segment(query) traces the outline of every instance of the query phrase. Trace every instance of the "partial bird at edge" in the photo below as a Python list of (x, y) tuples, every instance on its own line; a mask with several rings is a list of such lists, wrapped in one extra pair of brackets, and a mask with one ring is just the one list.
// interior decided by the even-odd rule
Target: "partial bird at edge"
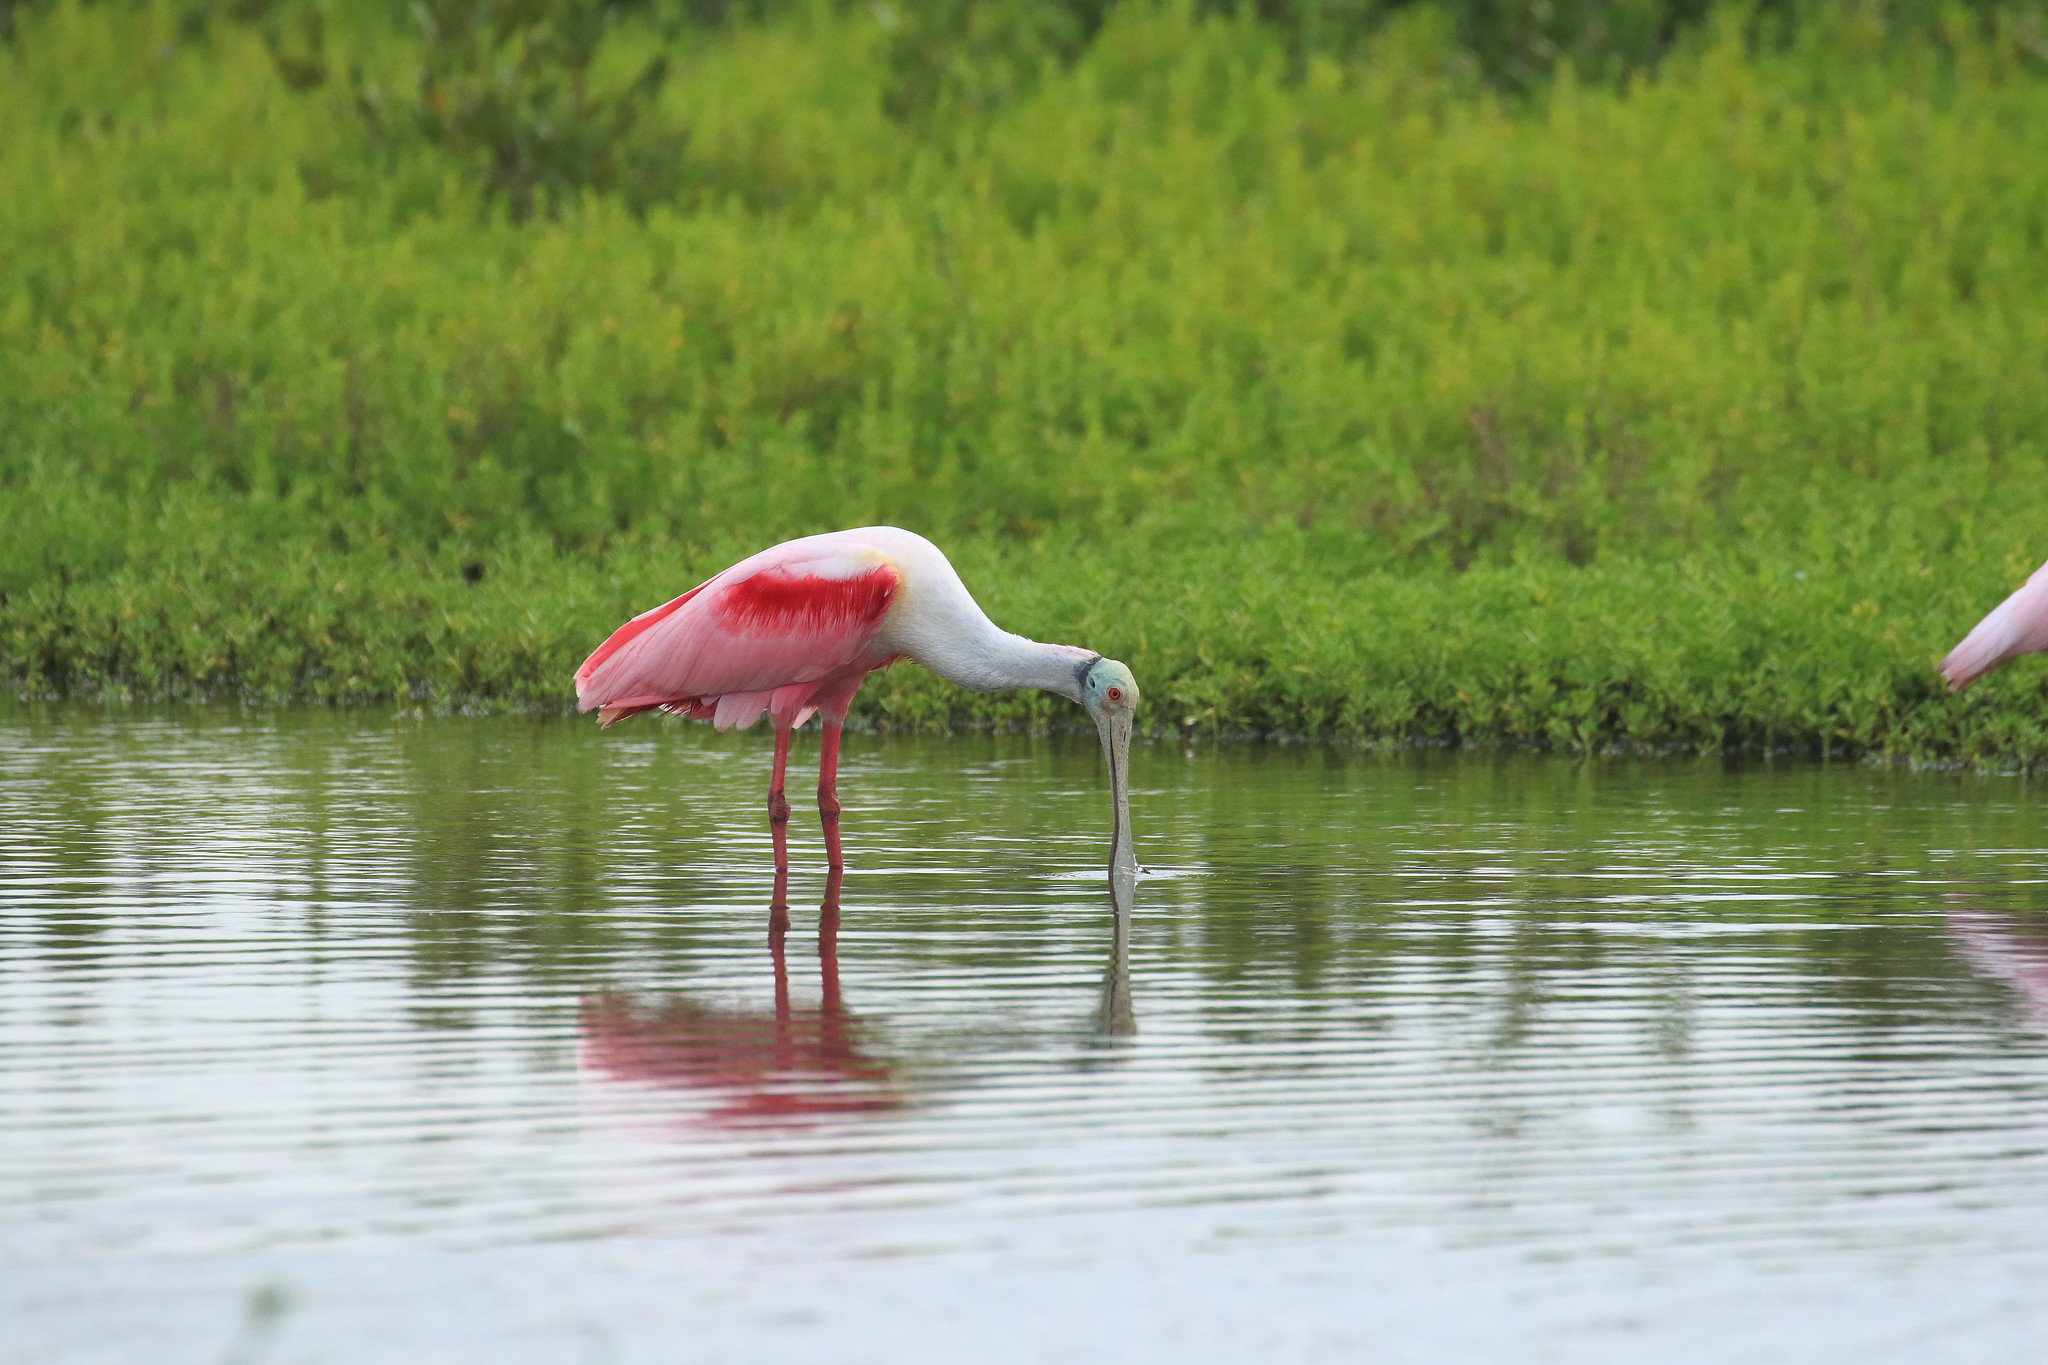
[(2018, 655), (2048, 650), (2048, 564), (2044, 564), (2021, 586), (1983, 618), (1944, 658), (1939, 667), (1950, 692), (1960, 692), (1988, 671)]

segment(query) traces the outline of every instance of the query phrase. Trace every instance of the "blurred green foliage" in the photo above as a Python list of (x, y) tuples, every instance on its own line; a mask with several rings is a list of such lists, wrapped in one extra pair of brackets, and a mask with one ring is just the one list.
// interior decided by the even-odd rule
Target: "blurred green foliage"
[[(2048, 65), (2020, 10), (1897, 42), (1876, 10), (1819, 10), (1766, 43), (1755, 10), (1718, 11), (1653, 72), (1610, 84), (1560, 76), (1512, 100), (1485, 84), (1453, 10), (1404, 10), (1351, 48), (1302, 50), (1289, 21), (1130, 2), (997, 96), (903, 104), (902, 15), (825, 7), (724, 23), (630, 9), (578, 51), (589, 91), (643, 91), (604, 175), (529, 175), (531, 216), (458, 135), (371, 136), (359, 90), (410, 90), (437, 59), (411, 17), (335, 7), (313, 30), (286, 12), (209, 23), (167, 4), (57, 5), (27, 13), (0, 64), (0, 672), (26, 689), (564, 705), (569, 671), (613, 624), (783, 536), (886, 520), (932, 534), (1007, 627), (1096, 646), (1133, 664), (1160, 723), (1405, 741), (1781, 748), (2037, 762), (2048, 755), (2048, 701), (2035, 660), (1955, 701), (1935, 693), (1931, 662), (2048, 548)], [(869, 685), (866, 716), (903, 725), (1062, 720), (1046, 698), (967, 696), (903, 668)], [(557, 42), (536, 29), (482, 40), (498, 67)]]
[[(352, 62), (346, 78), (354, 109), (372, 142), (401, 149), (411, 141), (441, 148), (467, 167), (522, 220), (539, 209), (557, 210), (586, 190), (619, 193), (637, 207), (669, 195), (684, 132), (650, 125), (670, 66), (667, 53), (654, 52), (629, 77), (603, 89), (591, 73), (605, 35), (625, 10), (619, 4), (556, 0), (414, 0), (410, 11), (420, 33), (417, 72), (388, 84)], [(289, 0), (238, 0), (235, 15), (258, 26), (281, 78), (296, 91), (319, 91), (335, 76), (323, 9)]]

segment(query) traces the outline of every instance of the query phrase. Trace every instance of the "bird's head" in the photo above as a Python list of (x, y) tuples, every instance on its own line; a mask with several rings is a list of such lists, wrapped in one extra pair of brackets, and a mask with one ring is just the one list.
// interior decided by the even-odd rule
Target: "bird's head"
[(1111, 779), (1113, 807), (1113, 829), (1110, 873), (1112, 888), (1124, 896), (1135, 880), (1137, 869), (1132, 845), (1128, 812), (1128, 774), (1129, 746), (1140, 693), (1130, 671), (1122, 662), (1100, 657), (1082, 674), (1080, 701), (1097, 725)]
[(1100, 727), (1120, 717), (1126, 734), (1139, 700), (1139, 690), (1129, 669), (1119, 661), (1098, 657), (1082, 677), (1080, 702)]

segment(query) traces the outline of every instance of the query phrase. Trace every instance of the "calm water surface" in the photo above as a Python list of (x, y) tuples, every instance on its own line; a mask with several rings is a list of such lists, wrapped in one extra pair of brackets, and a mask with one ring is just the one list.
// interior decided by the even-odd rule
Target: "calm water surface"
[(766, 738), (642, 720), (607, 734), (571, 721), (41, 708), (0, 713), (0, 1361), (435, 1361), (2029, 1361), (2048, 1357), (2048, 838), (2037, 788), (2015, 779), (1841, 767), (1148, 746), (1133, 759), (1142, 883), (1123, 970), (1101, 874), (1108, 813), (1094, 740), (854, 738), (842, 778), (849, 861), (835, 954), (819, 951), (819, 841), (799, 804), (787, 951), (767, 948)]

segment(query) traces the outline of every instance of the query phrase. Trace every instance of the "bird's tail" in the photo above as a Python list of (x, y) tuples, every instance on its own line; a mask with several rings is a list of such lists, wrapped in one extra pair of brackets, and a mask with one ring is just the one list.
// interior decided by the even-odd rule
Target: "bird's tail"
[(1944, 659), (1939, 668), (1951, 692), (1958, 692), (2005, 660), (2017, 655), (2048, 649), (2048, 564), (2044, 564), (2023, 585), (1984, 617)]
[(2007, 657), (2012, 643), (2012, 631), (2002, 605), (1979, 623), (1942, 661), (1939, 667), (1950, 692), (1960, 692)]

